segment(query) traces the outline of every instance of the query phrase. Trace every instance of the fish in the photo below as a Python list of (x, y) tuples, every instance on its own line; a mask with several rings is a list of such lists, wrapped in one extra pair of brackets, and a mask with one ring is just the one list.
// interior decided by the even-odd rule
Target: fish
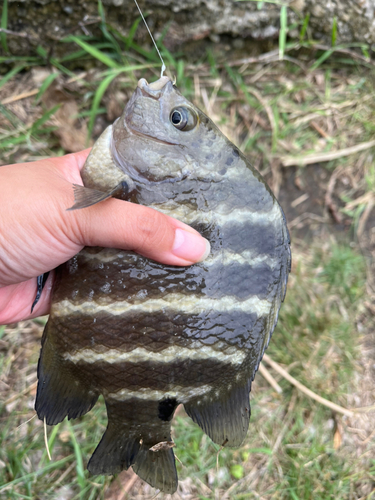
[(244, 155), (203, 112), (181, 94), (169, 77), (163, 76), (151, 84), (142, 78), (120, 117), (102, 133), (94, 145), (82, 171), (83, 186), (75, 186), (75, 209), (83, 209), (112, 197), (151, 207), (190, 225), (209, 241), (212, 250), (204, 261), (185, 267), (162, 264), (132, 252), (113, 248), (87, 247), (57, 269), (50, 315), (43, 334), (38, 369), (38, 383), (35, 407), (38, 417), (49, 425), (83, 416), (92, 409), (100, 395), (104, 396), (108, 420), (107, 428), (86, 467), (93, 474), (115, 474), (132, 466), (136, 474), (152, 486), (166, 493), (175, 493), (178, 483), (170, 425), (177, 406), (182, 403), (188, 416), (219, 446), (240, 447), (247, 433), (250, 416), (249, 394), (254, 377), (277, 322), (280, 307), (285, 295), (291, 263), (290, 239), (283, 211), (266, 182)]

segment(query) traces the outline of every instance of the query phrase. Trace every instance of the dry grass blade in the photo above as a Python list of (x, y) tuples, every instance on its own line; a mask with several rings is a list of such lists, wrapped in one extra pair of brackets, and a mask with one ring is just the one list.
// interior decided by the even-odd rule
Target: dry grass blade
[(274, 139), (277, 129), (277, 127), (275, 119), (274, 114), (271, 107), (265, 98), (255, 89), (251, 87), (248, 87), (247, 90), (250, 94), (254, 95), (254, 96), (260, 103), (264, 108), (266, 112), (272, 129), (272, 134)]
[(295, 157), (285, 156), (280, 158), (282, 165), (286, 167), (293, 166), (304, 166), (316, 163), (330, 161), (357, 153), (364, 150), (369, 149), (375, 145), (375, 139), (370, 141), (364, 142), (359, 144), (336, 151), (323, 153), (316, 153), (304, 156), (305, 157)]
[(48, 444), (47, 429), (46, 419), (44, 416), (44, 437), (45, 445), (48, 457), (51, 462), (52, 460), (50, 453)]
[(338, 405), (320, 396), (309, 389), (293, 377), (277, 363), (272, 360), (267, 354), (264, 354), (263, 359), (276, 371), (298, 389), (305, 394), (316, 401), (325, 406), (326, 406), (335, 411), (348, 416), (351, 417), (354, 415), (354, 411), (349, 410)]
[(137, 481), (138, 477), (134, 472), (133, 475), (127, 483), (123, 488), (117, 500), (124, 500), (136, 481)]
[(4, 404), (7, 405), (11, 403), (19, 398), (24, 395), (32, 391), (37, 388), (38, 381), (35, 381), (33, 384), (20, 392), (12, 396), (5, 401)]
[(38, 93), (39, 89), (33, 89), (35, 90), (24, 92), (23, 93), (13, 96), (11, 96), (3, 100), (1, 103), (3, 105), (9, 104), (17, 101), (23, 99), (34, 96), (35, 95)]
[(272, 387), (279, 395), (283, 392), (282, 389), (268, 370), (262, 363), (260, 363), (258, 371)]
[(34, 419), (37, 415), (36, 412), (33, 416), (26, 421), (19, 425), (17, 428), (18, 429), (24, 425), (25, 425)]
[(363, 204), (367, 204), (371, 202), (374, 196), (373, 192), (368, 192), (361, 196), (360, 196), (354, 200), (349, 202), (345, 205), (346, 210), (351, 210), (358, 206)]
[(342, 215), (338, 211), (336, 204), (333, 202), (332, 195), (337, 179), (343, 169), (339, 165), (335, 170), (330, 178), (327, 188), (325, 196), (325, 206), (331, 213), (337, 223), (342, 223)]
[[(25, 92), (5, 98), (1, 103), (3, 105), (10, 104), (23, 99), (37, 95), (40, 89), (38, 88), (39, 89), (34, 89), (30, 91)], [(87, 76), (87, 72), (85, 71), (68, 79), (66, 83), (67, 85), (73, 83), (86, 77)]]
[[(362, 55), (361, 55), (355, 51), (345, 48), (335, 47), (334, 51), (340, 54), (348, 55), (352, 58), (363, 62), (368, 64), (375, 65), (375, 63), (369, 58)], [(314, 48), (317, 49), (321, 50), (326, 51), (332, 50), (332, 47), (320, 44), (314, 44)]]
[(365, 229), (366, 223), (369, 217), (371, 212), (375, 205), (375, 199), (373, 195), (369, 200), (367, 205), (359, 221), (358, 226), (357, 233), (358, 237), (362, 236)]

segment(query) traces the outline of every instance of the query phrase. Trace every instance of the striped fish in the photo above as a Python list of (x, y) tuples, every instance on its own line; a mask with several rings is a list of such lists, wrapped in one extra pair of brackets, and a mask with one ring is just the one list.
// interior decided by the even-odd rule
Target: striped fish
[(102, 134), (94, 146), (82, 173), (85, 188), (76, 188), (76, 208), (81, 208), (114, 196), (151, 207), (191, 225), (210, 241), (211, 253), (205, 261), (188, 267), (162, 265), (129, 251), (86, 247), (75, 257), (58, 269), (50, 317), (44, 331), (38, 369), (37, 414), (50, 425), (83, 415), (92, 409), (101, 393), (105, 398), (109, 425), (87, 466), (92, 474), (113, 474), (132, 466), (135, 472), (152, 486), (168, 493), (176, 491), (178, 482), (171, 439), (171, 421), (177, 405), (182, 403), (187, 413), (216, 444), (235, 447), (240, 446), (246, 436), (250, 415), (249, 395), (251, 384), (276, 323), (279, 309), (285, 295), (291, 257), (288, 231), (282, 210), (264, 180), (243, 155), (219, 130), (208, 117), (180, 94), (168, 77), (151, 84), (142, 79), (120, 118)]

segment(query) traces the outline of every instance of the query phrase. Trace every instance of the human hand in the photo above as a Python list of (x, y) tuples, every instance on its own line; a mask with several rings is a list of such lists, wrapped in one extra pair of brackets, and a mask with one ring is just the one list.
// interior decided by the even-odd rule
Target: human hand
[(73, 184), (82, 184), (80, 173), (89, 152), (85, 150), (79, 153), (33, 162), (0, 167), (1, 202), (0, 207), (0, 324), (7, 324), (49, 313), (54, 275), (53, 271), (49, 276), (40, 299), (31, 315), (30, 310), (36, 294), (36, 277), (55, 268), (75, 255), (85, 246), (102, 246), (131, 250), (149, 258), (165, 264), (186, 266), (204, 259), (209, 251), (209, 244), (195, 230), (183, 223), (150, 208), (117, 199), (111, 199), (88, 208), (72, 211), (66, 210), (74, 204)]

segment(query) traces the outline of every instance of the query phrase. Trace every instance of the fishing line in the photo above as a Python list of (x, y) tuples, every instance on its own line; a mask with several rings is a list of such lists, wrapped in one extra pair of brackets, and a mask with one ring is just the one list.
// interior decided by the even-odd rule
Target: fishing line
[(155, 47), (158, 54), (160, 58), (162, 63), (161, 74), (161, 79), (163, 76), (164, 72), (166, 69), (166, 67), (162, 57), (156, 43), (150, 30), (145, 19), (139, 6), (137, 2), (137, 0), (134, 0), (135, 3), (139, 11), (143, 21), (147, 29)]

